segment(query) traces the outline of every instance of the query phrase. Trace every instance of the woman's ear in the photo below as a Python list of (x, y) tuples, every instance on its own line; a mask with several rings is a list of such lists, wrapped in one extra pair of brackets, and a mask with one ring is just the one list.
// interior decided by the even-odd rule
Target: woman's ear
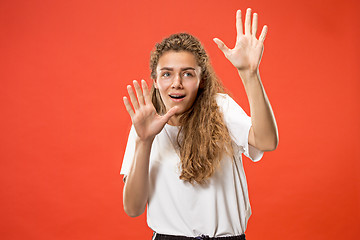
[(157, 83), (156, 79), (153, 79), (153, 82), (155, 89), (158, 89)]
[(199, 89), (203, 89), (205, 86), (205, 79), (203, 78), (201, 78), (199, 85)]

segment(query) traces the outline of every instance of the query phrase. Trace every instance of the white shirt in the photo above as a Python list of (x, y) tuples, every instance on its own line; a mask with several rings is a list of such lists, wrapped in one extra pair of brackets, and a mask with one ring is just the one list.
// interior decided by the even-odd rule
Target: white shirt
[[(149, 193), (147, 213), (147, 224), (156, 233), (194, 237), (204, 234), (213, 237), (219, 237), (239, 235), (245, 233), (248, 220), (251, 214), (246, 178), (242, 162), (242, 153), (254, 161), (259, 161), (264, 153), (248, 144), (248, 137), (251, 124), (251, 119), (235, 101), (226, 94), (218, 94), (217, 102), (224, 115), (224, 119), (233, 141), (234, 153), (234, 160), (225, 154), (214, 174), (207, 185), (194, 185), (179, 179), (180, 173), (180, 159), (174, 147), (179, 127), (166, 124), (164, 128), (154, 139), (150, 155), (149, 174)], [(120, 174), (128, 175), (135, 149), (136, 132), (133, 125), (130, 132), (122, 166)]]

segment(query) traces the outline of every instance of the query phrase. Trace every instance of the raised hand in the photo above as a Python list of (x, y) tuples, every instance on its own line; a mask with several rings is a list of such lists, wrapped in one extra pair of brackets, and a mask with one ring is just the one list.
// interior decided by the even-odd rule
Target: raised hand
[(242, 19), (240, 10), (237, 11), (236, 16), (236, 23), (237, 35), (235, 47), (233, 49), (229, 49), (220, 39), (214, 37), (214, 41), (230, 62), (240, 71), (246, 71), (248, 70), (253, 73), (258, 71), (259, 66), (261, 59), (264, 47), (263, 43), (265, 39), (268, 27), (265, 25), (258, 40), (256, 36), (258, 21), (258, 17), (256, 13), (253, 14), (253, 19), (251, 25), (251, 10), (252, 9), (248, 8), (246, 14), (244, 28), (245, 26), (245, 35), (243, 32)]
[(130, 116), (138, 136), (142, 140), (146, 141), (148, 140), (152, 141), (157, 134), (161, 131), (166, 123), (177, 111), (177, 107), (171, 108), (166, 114), (162, 116), (158, 115), (155, 108), (152, 103), (148, 87), (145, 81), (146, 80), (142, 80), (142, 90), (139, 84), (135, 79), (133, 82), (135, 90), (137, 97), (136, 97), (132, 88), (129, 84), (127, 88), (133, 108), (131, 106), (129, 101), (127, 97), (123, 97), (123, 99), (126, 109)]

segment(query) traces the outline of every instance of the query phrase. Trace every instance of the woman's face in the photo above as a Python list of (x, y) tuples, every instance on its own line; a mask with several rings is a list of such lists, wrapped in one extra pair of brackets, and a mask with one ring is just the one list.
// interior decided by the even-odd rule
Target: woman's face
[(190, 108), (196, 99), (201, 77), (201, 68), (197, 63), (195, 57), (192, 53), (185, 51), (167, 51), (159, 59), (156, 71), (157, 77), (154, 82), (155, 86), (159, 91), (167, 111), (172, 107), (179, 106), (176, 115), (183, 113)]

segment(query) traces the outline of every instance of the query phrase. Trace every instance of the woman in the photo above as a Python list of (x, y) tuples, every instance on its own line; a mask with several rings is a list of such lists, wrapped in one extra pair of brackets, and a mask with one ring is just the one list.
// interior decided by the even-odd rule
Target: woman
[(246, 226), (251, 213), (245, 174), (243, 169), (241, 153), (256, 161), (260, 160), (264, 151), (273, 151), (278, 145), (278, 134), (275, 119), (270, 105), (260, 80), (259, 69), (267, 27), (265, 25), (258, 40), (256, 36), (257, 26), (257, 14), (253, 14), (253, 19), (251, 25), (251, 9), (247, 9), (245, 20), (245, 35), (242, 28), (241, 11), (236, 12), (237, 41), (234, 49), (230, 49), (219, 39), (213, 39), (230, 62), (236, 67), (244, 85), (250, 103), (251, 119), (224, 91), (212, 69), (207, 55), (200, 42), (194, 37), (186, 33), (174, 34), (157, 44), (150, 59), (151, 76), (154, 82), (150, 93), (145, 80), (141, 82), (142, 87), (134, 80), (135, 93), (131, 86), (127, 87), (130, 99), (124, 97), (124, 103), (133, 123), (129, 136), (121, 171), (125, 182), (123, 198), (125, 212), (132, 217), (140, 216), (148, 204), (147, 219), (149, 227), (154, 230), (154, 239), (245, 239)]

